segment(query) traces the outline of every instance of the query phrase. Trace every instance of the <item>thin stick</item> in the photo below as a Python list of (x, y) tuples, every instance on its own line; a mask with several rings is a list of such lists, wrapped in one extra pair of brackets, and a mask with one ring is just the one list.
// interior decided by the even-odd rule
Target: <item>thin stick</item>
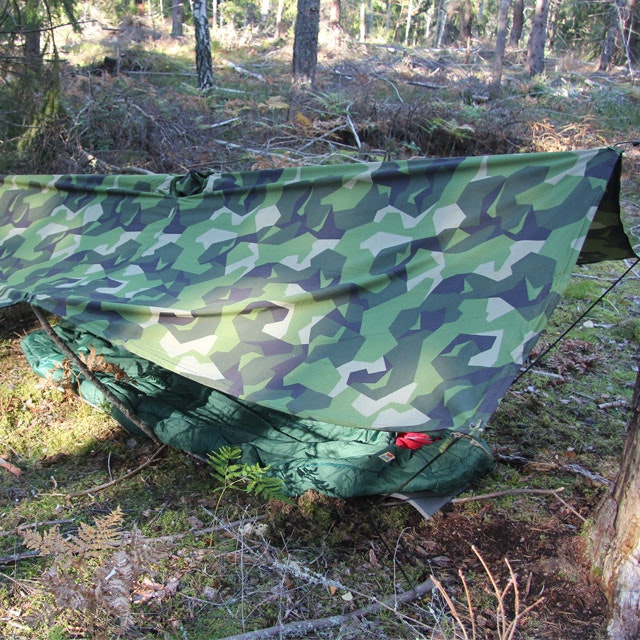
[(526, 494), (541, 495), (553, 495), (557, 497), (557, 493), (564, 491), (564, 487), (559, 487), (561, 488), (548, 490), (542, 489), (518, 489), (506, 490), (493, 493), (479, 495), (462, 498), (455, 498), (451, 500), (451, 504), (461, 504), (474, 501), (492, 499), (505, 496)]
[(56, 519), (58, 520), (40, 521), (29, 523), (23, 524), (16, 527), (12, 530), (8, 531), (0, 531), (0, 537), (4, 536), (13, 535), (25, 530), (39, 527), (44, 526), (48, 526), (62, 524), (70, 524), (74, 522), (74, 519)]
[(67, 494), (49, 494), (52, 495), (65, 495), (67, 499), (96, 493), (112, 486), (138, 473), (151, 464), (167, 446), (166, 444), (162, 444), (147, 461), (138, 467), (123, 475), (111, 481), (86, 490)]
[[(450, 597), (440, 582), (433, 575), (431, 579), (444, 599), (462, 634), (465, 640), (468, 640), (468, 636), (465, 625), (462, 621), (455, 605)], [(470, 616), (473, 616), (473, 611), (470, 610)]]
[(395, 609), (397, 605), (411, 602), (423, 596), (431, 591), (436, 584), (430, 579), (418, 585), (413, 589), (398, 595), (394, 595), (381, 601), (377, 601), (367, 606), (347, 614), (279, 625), (264, 629), (257, 630), (226, 637), (220, 640), (265, 640), (271, 638), (283, 638), (296, 635), (305, 635), (325, 629), (338, 627), (359, 617), (376, 613), (382, 608)]
[(0, 566), (4, 565), (13, 564), (24, 559), (27, 559), (37, 557), (40, 555), (40, 551), (28, 551), (22, 553), (5, 556), (0, 556)]
[(151, 428), (131, 412), (90, 370), (87, 366), (69, 347), (56, 333), (42, 312), (38, 307), (31, 305), (33, 311), (44, 330), (54, 343), (71, 361), (85, 377), (89, 381), (104, 395), (105, 399), (109, 402), (116, 408), (156, 444), (160, 444), (159, 440)]

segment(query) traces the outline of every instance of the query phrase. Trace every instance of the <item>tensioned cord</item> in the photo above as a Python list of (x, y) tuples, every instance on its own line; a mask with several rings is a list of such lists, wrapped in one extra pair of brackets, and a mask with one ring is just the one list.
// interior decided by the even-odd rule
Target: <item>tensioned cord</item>
[(515, 378), (512, 383), (516, 382), (527, 373), (562, 340), (587, 316), (592, 309), (596, 306), (640, 263), (640, 258), (637, 258), (634, 263), (625, 270), (623, 274), (618, 277), (589, 307), (558, 337), (538, 356), (523, 369)]

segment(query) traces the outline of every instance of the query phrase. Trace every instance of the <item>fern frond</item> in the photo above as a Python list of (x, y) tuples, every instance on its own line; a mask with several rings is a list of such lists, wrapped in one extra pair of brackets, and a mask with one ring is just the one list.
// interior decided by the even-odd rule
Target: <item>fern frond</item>
[(243, 464), (236, 462), (242, 455), (242, 450), (238, 447), (222, 447), (220, 450), (210, 453), (208, 457), (209, 464), (213, 467), (212, 475), (222, 486), (216, 490), (223, 492), (231, 488), (261, 497), (265, 499), (284, 499), (283, 480), (268, 476), (269, 466), (263, 467), (259, 463), (249, 464)]
[(42, 534), (36, 531), (27, 530), (22, 533), (23, 540), (26, 547), (30, 549), (39, 551), (41, 556), (65, 554), (68, 549), (68, 544), (66, 540), (62, 535), (56, 526)]

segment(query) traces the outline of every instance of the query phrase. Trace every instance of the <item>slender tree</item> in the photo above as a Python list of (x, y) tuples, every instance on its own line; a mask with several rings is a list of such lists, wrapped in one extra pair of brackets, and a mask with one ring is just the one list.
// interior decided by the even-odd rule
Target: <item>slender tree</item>
[(278, 0), (277, 4), (276, 17), (275, 31), (278, 38), (283, 38), (286, 34), (286, 28), (284, 23), (282, 19), (283, 15), (284, 7), (284, 0)]
[(601, 583), (610, 605), (610, 619), (608, 627), (608, 637), (612, 640), (637, 640), (640, 636), (640, 371), (637, 376), (632, 407), (632, 416), (628, 427), (618, 475), (615, 484), (598, 508), (593, 519), (594, 526), (590, 536), (590, 553), (593, 565), (600, 577)]
[(504, 53), (505, 55), (508, 16), (511, 0), (500, 0), (496, 40), (496, 48), (494, 64), (490, 88), (490, 92), (493, 96), (498, 94), (501, 86), (502, 72), (504, 61)]
[(183, 33), (183, 9), (184, 9), (182, 0), (173, 0), (172, 11), (172, 23), (171, 38), (178, 38), (182, 37)]
[(201, 90), (207, 89), (213, 87), (213, 75), (211, 51), (210, 29), (207, 17), (206, 6), (206, 0), (192, 0), (193, 17), (195, 30), (195, 41), (196, 65), (198, 81), (198, 85)]
[(270, 0), (260, 0), (260, 8), (259, 27), (262, 32), (267, 27), (267, 23), (271, 9), (271, 4)]
[(608, 24), (607, 33), (605, 37), (599, 63), (599, 70), (603, 71), (607, 71), (613, 63), (620, 50), (624, 50), (628, 63), (631, 67), (631, 57), (630, 44), (632, 39), (634, 11), (638, 0), (615, 0), (610, 3), (608, 15)]
[(544, 52), (546, 40), (546, 34), (547, 20), (549, 5), (549, 0), (536, 0), (536, 4), (534, 13), (532, 17), (532, 26), (528, 46), (528, 53), (527, 66), (530, 76), (534, 76), (540, 74), (544, 71)]

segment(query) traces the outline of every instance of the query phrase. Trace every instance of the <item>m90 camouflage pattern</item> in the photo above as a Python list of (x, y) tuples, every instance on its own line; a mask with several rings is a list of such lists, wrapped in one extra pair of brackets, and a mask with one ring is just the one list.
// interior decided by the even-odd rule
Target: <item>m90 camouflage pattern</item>
[(166, 368), (231, 395), (291, 414), (347, 426), (411, 432), (454, 430), (466, 432), (490, 417), (535, 343), (562, 294), (576, 263), (635, 256), (619, 220), (620, 154), (611, 148), (581, 151), (468, 158), (432, 159), (214, 174), (134, 176), (122, 175), (4, 176), (0, 186), (0, 307), (27, 300)]

